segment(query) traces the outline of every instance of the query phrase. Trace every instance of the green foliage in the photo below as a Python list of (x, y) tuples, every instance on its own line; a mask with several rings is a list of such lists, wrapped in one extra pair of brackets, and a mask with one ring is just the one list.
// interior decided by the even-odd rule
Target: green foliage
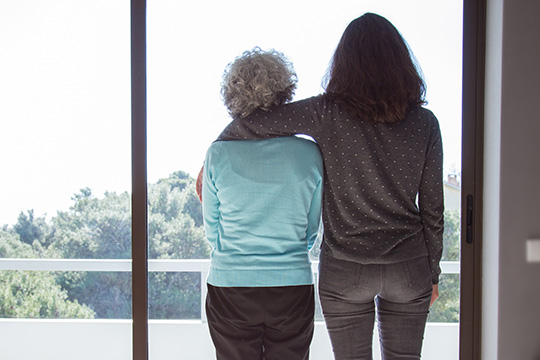
[(95, 312), (95, 318), (114, 319), (130, 319), (132, 315), (131, 274), (123, 272), (64, 272), (57, 275), (57, 281), (69, 294), (69, 300), (80, 302), (85, 304)]
[(94, 313), (88, 306), (82, 305), (75, 301), (68, 300), (67, 292), (60, 287), (56, 282), (53, 274), (48, 272), (8, 271), (2, 271), (0, 274), (0, 317), (9, 318), (94, 318)]
[(193, 179), (186, 172), (182, 171), (176, 171), (167, 178), (160, 179), (157, 183), (158, 185), (163, 184), (167, 184), (170, 190), (177, 189), (181, 191), (188, 186), (193, 184)]
[(12, 231), (9, 231), (3, 228), (0, 232), (0, 258), (36, 258), (38, 257), (32, 246), (28, 244), (21, 241), (18, 234)]
[(45, 246), (49, 245), (52, 237), (51, 230), (47, 224), (44, 217), (34, 218), (34, 210), (28, 210), (26, 214), (21, 211), (18, 217), (17, 222), (13, 227), (13, 229), (19, 236), (20, 240), (24, 243), (32, 245), (36, 241)]
[(151, 319), (200, 319), (201, 299), (200, 293), (201, 279), (200, 273), (191, 273), (181, 272), (170, 273), (158, 272), (149, 274), (149, 315)]
[[(74, 195), (72, 206), (66, 211), (59, 211), (48, 224), (44, 218), (35, 216), (33, 210), (21, 212), (16, 224), (12, 228), (6, 227), (0, 229), (0, 258), (36, 258), (129, 259), (131, 255), (131, 232), (130, 195), (126, 192), (118, 194), (108, 192), (101, 198), (94, 197), (90, 189), (86, 188)], [(64, 272), (58, 273), (5, 271), (0, 273), (0, 317), (85, 318), (131, 318), (131, 275), (127, 273), (99, 272)], [(149, 259), (208, 259), (210, 249), (204, 235), (201, 205), (195, 192), (195, 181), (184, 172), (180, 171), (149, 186), (148, 208)], [(154, 319), (200, 319), (201, 300), (200, 295), (201, 280), (200, 273), (149, 273), (149, 303), (150, 317)], [(432, 307), (428, 322), (455, 322), (459, 320), (459, 275), (448, 274), (441, 276), (439, 288), (441, 297)], [(444, 246), (443, 261), (459, 261), (460, 227), (459, 212), (446, 211), (445, 216)], [(313, 260), (318, 258), (320, 237), (309, 255)]]
[(183, 177), (184, 172), (176, 172), (168, 178), (161, 180), (156, 184), (149, 187), (149, 259), (200, 259), (209, 258), (210, 249), (206, 240), (202, 226), (202, 209), (195, 191), (195, 184), (193, 179)]
[(82, 190), (71, 199), (75, 202), (68, 211), (59, 211), (53, 222), (55, 234), (51, 247), (58, 251), (61, 258), (96, 259), (114, 258), (119, 259), (129, 259), (131, 255), (131, 229), (130, 196), (127, 192), (119, 194), (106, 192), (103, 199), (94, 198), (89, 188)]
[(459, 261), (460, 257), (460, 243), (461, 225), (460, 212), (456, 210), (452, 211), (447, 210), (444, 214), (444, 221), (445, 223), (443, 237), (443, 248), (442, 261)]
[(442, 274), (440, 278), (439, 287), (439, 291), (440, 297), (433, 305), (430, 310), (430, 313), (428, 317), (428, 322), (459, 322), (459, 285), (460, 283), (459, 274)]
[[(1, 271), (0, 276), (0, 317), (5, 318), (94, 318), (94, 313), (88, 306), (82, 305), (75, 301), (68, 300), (68, 292), (57, 284), (55, 275), (50, 272), (8, 271)], [(19, 233), (2, 228), (0, 232), (0, 258), (39, 258), (44, 252), (36, 238), (31, 245), (21, 241)], [(37, 244), (39, 248), (35, 249)]]
[[(459, 322), (459, 299), (460, 283), (459, 274), (443, 274), (440, 276), (439, 289), (440, 298), (432, 305), (428, 319), (429, 322)], [(443, 250), (442, 261), (459, 261), (460, 255), (460, 215), (459, 211), (445, 211), (444, 217), (445, 223), (445, 227), (443, 237)]]
[(182, 171), (177, 171), (167, 178), (161, 179), (154, 185), (150, 185), (149, 198), (149, 209), (150, 213), (159, 213), (165, 216), (168, 221), (177, 216), (181, 213), (186, 215), (193, 219), (196, 227), (203, 226), (202, 209), (201, 204), (195, 190), (195, 180)]
[[(53, 219), (55, 230), (55, 240), (51, 246), (64, 258), (115, 258), (125, 259), (131, 257), (131, 237), (130, 198), (128, 193), (105, 193), (103, 200), (94, 197), (89, 189), (83, 189), (73, 197), (74, 203), (67, 212), (58, 212), (58, 216)], [(149, 186), (149, 259), (192, 259), (209, 257), (209, 249), (202, 227), (202, 210), (194, 188), (194, 180), (182, 172), (177, 172), (169, 177)], [(89, 305), (99, 318), (131, 318), (131, 279), (129, 274), (96, 272), (72, 272), (60, 274), (57, 281), (68, 291), (70, 299)], [(150, 317), (155, 318), (195, 318), (200, 316), (200, 280), (193, 274), (180, 273), (166, 277), (162, 274), (150, 274)]]
[[(107, 259), (131, 259), (131, 196), (126, 192), (120, 194), (107, 192), (102, 198), (95, 197), (90, 189), (84, 188), (72, 198), (72, 206), (66, 211), (59, 211), (49, 224), (42, 218), (34, 216), (33, 209), (20, 214), (17, 222), (10, 230), (7, 226), (0, 230), (0, 258), (36, 258)], [(17, 272), (0, 272), (2, 283), (12, 286), (2, 288), (2, 302), (7, 308), (0, 316), (42, 317), (131, 318), (131, 274), (107, 272), (28, 272), (24, 277)], [(193, 259), (209, 257), (209, 247), (204, 235), (201, 205), (195, 191), (195, 181), (185, 172), (179, 171), (149, 186), (149, 257), (156, 259)], [(200, 291), (201, 281), (199, 273), (150, 273), (149, 278), (149, 289), (150, 317), (159, 319), (174, 318), (180, 319), (200, 318)], [(39, 286), (47, 286), (48, 292)]]
[(27, 213), (20, 212), (16, 223), (11, 230), (6, 230), (17, 235), (17, 238), (21, 243), (29, 245), (33, 251), (30, 253), (24, 251), (17, 257), (40, 257), (45, 258), (54, 257), (54, 251), (49, 248), (54, 236), (54, 228), (47, 223), (44, 217), (34, 217), (34, 210), (28, 210)]
[[(166, 179), (162, 179), (156, 184), (149, 186), (149, 259), (208, 259), (210, 248), (204, 234), (201, 205), (195, 191), (195, 181), (182, 172), (177, 172)], [(152, 319), (193, 319), (200, 318), (200, 273), (149, 273), (149, 314)]]

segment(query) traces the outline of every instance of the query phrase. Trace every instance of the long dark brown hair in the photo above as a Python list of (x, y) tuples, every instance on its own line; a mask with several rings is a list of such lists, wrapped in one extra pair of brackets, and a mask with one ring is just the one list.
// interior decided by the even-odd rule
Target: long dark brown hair
[(350, 23), (344, 32), (336, 49), (326, 76), (326, 96), (339, 103), (343, 103), (355, 116), (374, 122), (396, 122), (404, 119), (409, 108), (425, 104), (425, 84), (419, 67), (406, 42), (396, 28), (384, 17), (371, 13), (366, 13)]

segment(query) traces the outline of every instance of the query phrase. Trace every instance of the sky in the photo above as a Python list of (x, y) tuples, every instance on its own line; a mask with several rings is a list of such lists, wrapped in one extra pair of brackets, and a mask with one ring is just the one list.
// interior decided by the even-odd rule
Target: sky
[[(375, 0), (277, 0), (264, 2), (255, 0), (211, 1), (148, 0), (147, 18), (148, 112), (148, 174), (150, 184), (180, 169), (196, 177), (208, 147), (230, 120), (220, 98), (221, 79), (225, 66), (243, 52), (256, 46), (281, 51), (293, 62), (299, 78), (296, 100), (322, 93), (321, 81), (341, 34), (350, 21), (366, 12), (375, 12), (388, 18), (400, 31), (408, 42), (419, 62), (426, 78), (428, 107), (439, 119), (443, 137), (446, 173), (459, 172), (461, 160), (461, 76), (462, 2), (455, 0)], [(74, 194), (87, 187), (99, 198), (106, 192), (131, 191), (130, 110), (130, 17), (128, 0), (0, 0), (0, 119), (2, 127), (0, 134), (0, 225), (13, 224), (21, 211), (34, 209), (36, 215), (51, 218), (59, 210), (68, 210)]]

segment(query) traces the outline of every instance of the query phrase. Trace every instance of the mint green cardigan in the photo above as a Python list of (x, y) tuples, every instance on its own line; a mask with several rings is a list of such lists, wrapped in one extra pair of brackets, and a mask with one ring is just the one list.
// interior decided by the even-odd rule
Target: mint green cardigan
[(213, 286), (228, 287), (260, 287), (305, 285), (313, 283), (310, 260), (308, 254), (319, 232), (323, 186), (323, 163), (318, 147), (314, 142), (296, 137), (286, 137), (261, 140), (214, 142), (207, 152), (203, 177), (203, 211), (205, 234), (211, 246), (211, 265), (207, 281)]

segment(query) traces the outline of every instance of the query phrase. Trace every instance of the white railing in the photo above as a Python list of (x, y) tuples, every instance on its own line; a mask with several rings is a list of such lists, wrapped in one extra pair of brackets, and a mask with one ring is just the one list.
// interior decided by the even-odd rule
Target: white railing
[[(127, 272), (131, 271), (131, 259), (22, 259), (0, 258), (0, 271), (9, 270), (48, 271), (96, 271), (119, 272)], [(148, 268), (149, 272), (207, 272), (210, 265), (210, 259), (181, 259), (177, 260), (169, 259), (150, 259), (148, 262)], [(458, 274), (460, 262), (456, 261), (442, 261), (441, 266), (442, 274)], [(318, 262), (312, 261), (312, 269), (314, 273), (318, 273)]]
[[(96, 360), (128, 360), (132, 358), (131, 334), (132, 320), (115, 320), (95, 319), (91, 320), (69, 319), (0, 319), (0, 360), (7, 360)], [(213, 348), (205, 322), (204, 301), (206, 294), (206, 278), (210, 264), (209, 260), (149, 260), (148, 266), (149, 272), (199, 272), (201, 276), (201, 320), (149, 320), (149, 328), (150, 360), (171, 360), (175, 359), (198, 360), (207, 360), (215, 358)], [(35, 271), (84, 271), (127, 272), (131, 271), (131, 260), (67, 259), (0, 259), (0, 271), (12, 270)], [(428, 323), (426, 330), (423, 351), (423, 359), (458, 360), (459, 325), (455, 323)], [(311, 348), (311, 360), (327, 360), (332, 358), (330, 343), (324, 323), (318, 320), (315, 327), (315, 332)], [(443, 274), (459, 274), (459, 262), (441, 262)], [(379, 359), (377, 333), (375, 328), (374, 341), (374, 359)], [(314, 273), (318, 273), (318, 262), (313, 262), (312, 267)]]
[[(0, 271), (11, 270), (38, 271), (89, 271), (124, 272), (130, 272), (132, 262), (128, 259), (20, 259), (0, 258)], [(207, 273), (210, 266), (210, 259), (182, 259), (176, 260), (168, 259), (164, 260), (160, 259), (150, 259), (148, 262), (148, 272), (196, 272)], [(441, 266), (442, 274), (458, 274), (460, 271), (460, 263), (457, 261), (442, 261)], [(314, 273), (318, 273), (318, 262), (312, 261), (312, 269)]]
[[(0, 271), (9, 270), (36, 271), (89, 271), (112, 272), (130, 272), (132, 263), (130, 259), (8, 259), (4, 258), (0, 260)], [(206, 280), (210, 264), (210, 259), (168, 259), (164, 260), (160, 259), (150, 259), (148, 262), (148, 272), (196, 272), (200, 273), (201, 315), (202, 321), (206, 320), (204, 301), (207, 293)], [(442, 274), (455, 274), (459, 273), (459, 262), (441, 262)], [(312, 270), (314, 274), (318, 274), (318, 262), (312, 261)]]

